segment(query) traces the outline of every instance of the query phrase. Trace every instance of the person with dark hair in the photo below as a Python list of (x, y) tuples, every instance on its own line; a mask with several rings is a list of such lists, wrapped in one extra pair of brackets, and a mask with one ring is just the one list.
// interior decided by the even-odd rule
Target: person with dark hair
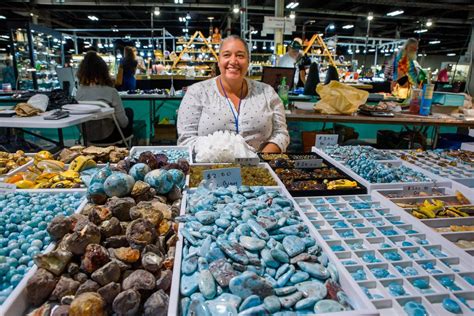
[[(106, 62), (94, 51), (88, 51), (80, 65), (77, 74), (79, 81), (79, 87), (76, 96), (77, 101), (103, 101), (115, 109), (115, 115), (122, 130), (126, 128), (130, 123), (117, 90), (113, 87), (114, 83), (110, 76)], [(111, 143), (122, 139), (113, 120), (109, 118), (86, 123), (87, 136), (88, 140), (95, 142), (105, 142), (104, 139)]]
[(124, 57), (121, 62), (121, 66), (123, 69), (123, 76), (121, 90), (127, 91), (136, 89), (136, 81), (135, 76), (138, 64), (133, 47), (127, 45), (124, 49)]
[(249, 53), (247, 43), (235, 34), (223, 40), (220, 46), (218, 65), (220, 72), (219, 76), (189, 86), (179, 108), (177, 127), (178, 131), (178, 144), (193, 147), (199, 137), (210, 135), (217, 131), (227, 130), (241, 135), (254, 150), (266, 153), (278, 153), (286, 151), (289, 141), (289, 136), (286, 123), (284, 108), (281, 100), (273, 88), (267, 84), (245, 78), (249, 65)]
[(10, 83), (13, 90), (17, 89), (16, 88), (16, 82), (14, 70), (12, 66), (12, 63), (10, 59), (6, 59), (5, 62), (5, 67), (2, 69), (3, 83)]

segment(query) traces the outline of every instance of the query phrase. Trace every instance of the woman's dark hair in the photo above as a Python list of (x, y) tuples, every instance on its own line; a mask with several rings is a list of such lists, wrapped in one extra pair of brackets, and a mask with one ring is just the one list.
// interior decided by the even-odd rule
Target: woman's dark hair
[(109, 74), (108, 66), (102, 58), (94, 51), (88, 51), (80, 64), (77, 74), (79, 80), (79, 84), (88, 86), (92, 84), (105, 86), (109, 86), (113, 87), (113, 82)]
[(138, 62), (137, 62), (133, 48), (134, 47), (128, 46), (127, 45), (124, 49), (124, 57), (122, 61), (122, 63), (124, 70), (128, 70), (132, 73), (134, 74), (136, 70)]

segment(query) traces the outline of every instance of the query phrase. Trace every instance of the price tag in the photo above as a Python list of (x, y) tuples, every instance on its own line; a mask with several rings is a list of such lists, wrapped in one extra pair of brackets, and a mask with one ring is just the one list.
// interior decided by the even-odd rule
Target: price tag
[(433, 189), (435, 185), (436, 184), (433, 183), (429, 184), (424, 184), (422, 185), (418, 184), (408, 185), (403, 185), (402, 190), (403, 188), (403, 192), (407, 192), (414, 195), (419, 195), (421, 191), (422, 192), (425, 192), (429, 194), (433, 193)]
[(323, 160), (321, 159), (307, 159), (305, 160), (296, 160), (294, 166), (296, 168), (309, 168), (313, 169), (314, 168), (318, 168), (322, 167)]
[(221, 169), (215, 169), (207, 170), (203, 171), (203, 179), (209, 181), (214, 182), (217, 186), (221, 186), (226, 187), (231, 185), (240, 186), (242, 185), (241, 170), (240, 168), (223, 168)]
[(337, 145), (339, 135), (335, 134), (318, 134), (320, 135), (316, 135), (315, 147), (318, 148), (323, 149), (328, 146), (332, 146)]
[(14, 184), (4, 183), (0, 183), (0, 194), (5, 193), (12, 193), (16, 191), (16, 185)]
[(238, 164), (248, 166), (258, 166), (260, 159), (257, 157), (253, 157), (249, 158), (235, 158), (235, 163)]

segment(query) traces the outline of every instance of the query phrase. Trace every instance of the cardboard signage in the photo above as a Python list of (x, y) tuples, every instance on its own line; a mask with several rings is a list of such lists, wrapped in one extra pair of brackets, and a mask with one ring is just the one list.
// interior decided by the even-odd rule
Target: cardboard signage
[(240, 186), (242, 185), (241, 168), (223, 168), (221, 169), (215, 169), (207, 170), (203, 171), (203, 179), (207, 181), (214, 182), (217, 186), (221, 186), (226, 187), (231, 185)]
[(313, 169), (314, 168), (318, 168), (322, 167), (323, 160), (321, 159), (307, 159), (305, 160), (296, 160), (294, 166), (296, 168), (309, 168)]
[(337, 145), (338, 141), (338, 136), (340, 135), (334, 134), (318, 134), (320, 135), (316, 135), (315, 147), (318, 148), (323, 149), (328, 146), (332, 146)]
[(260, 159), (257, 157), (253, 157), (249, 158), (235, 158), (235, 163), (238, 164), (248, 166), (258, 166)]

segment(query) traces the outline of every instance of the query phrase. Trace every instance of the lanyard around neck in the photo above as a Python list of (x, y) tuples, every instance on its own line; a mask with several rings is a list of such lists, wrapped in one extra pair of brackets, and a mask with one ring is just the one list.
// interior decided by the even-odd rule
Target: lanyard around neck
[(235, 121), (236, 133), (239, 134), (239, 125), (238, 120), (240, 115), (240, 111), (242, 100), (244, 83), (243, 81), (242, 84), (240, 96), (239, 103), (236, 116), (233, 105), (229, 99), (227, 95), (221, 80), (221, 78), (219, 78), (219, 81), (223, 92)]

